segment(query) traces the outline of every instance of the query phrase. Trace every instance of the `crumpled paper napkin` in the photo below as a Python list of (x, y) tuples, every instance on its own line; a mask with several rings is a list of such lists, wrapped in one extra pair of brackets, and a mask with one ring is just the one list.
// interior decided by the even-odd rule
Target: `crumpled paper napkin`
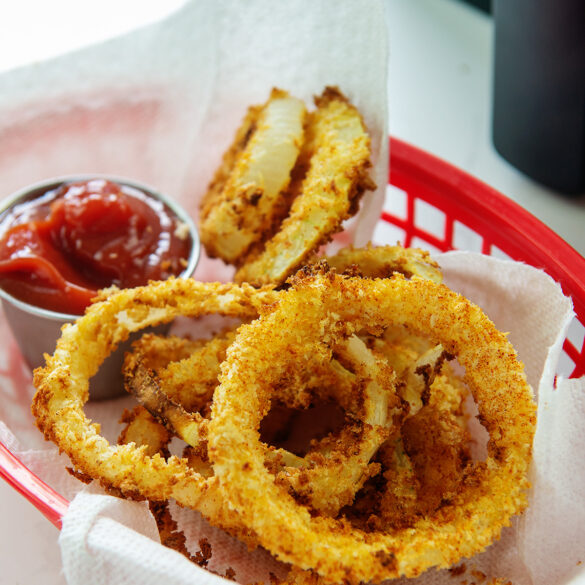
[[(480, 305), (500, 329), (507, 332), (526, 367), (527, 376), (538, 400), (538, 426), (535, 440), (530, 507), (511, 527), (504, 529), (501, 539), (481, 554), (464, 562), (460, 574), (432, 570), (415, 580), (397, 580), (419, 585), (478, 584), (496, 576), (520, 585), (564, 585), (585, 583), (585, 568), (580, 564), (585, 558), (585, 470), (581, 455), (585, 450), (585, 380), (555, 380), (555, 367), (569, 323), (573, 315), (571, 302), (546, 273), (526, 265), (467, 252), (452, 252), (436, 257), (444, 271), (446, 284)], [(154, 521), (145, 504), (127, 501), (104, 495), (100, 488), (91, 485), (78, 490), (64, 519), (60, 539), (65, 577), (70, 585), (141, 584), (163, 581), (169, 584), (217, 582), (229, 566), (235, 570), (237, 580), (243, 583), (269, 579), (269, 573), (282, 574), (284, 568), (262, 550), (249, 552), (243, 544), (211, 526), (196, 512), (172, 506), (173, 514), (186, 535), (192, 552), (197, 551), (199, 540), (205, 536), (212, 545), (213, 554), (209, 567), (216, 575), (190, 563), (179, 554), (159, 544)], [(91, 417), (113, 425), (104, 429), (104, 434), (116, 436), (115, 423), (124, 401), (88, 405)], [(55, 450), (50, 448), (45, 451), (23, 456), (32, 469), (42, 476), (51, 468), (55, 474), (66, 465), (66, 460), (44, 459)]]
[[(226, 583), (224, 579), (213, 574), (192, 563), (179, 553), (159, 545), (157, 526), (145, 503), (122, 501), (90, 488), (78, 494), (71, 504), (60, 538), (64, 573), (68, 583), (91, 583), (107, 585), (120, 583), (152, 585), (163, 583), (182, 585), (197, 583), (206, 584)], [(127, 562), (128, 557), (136, 560)]]

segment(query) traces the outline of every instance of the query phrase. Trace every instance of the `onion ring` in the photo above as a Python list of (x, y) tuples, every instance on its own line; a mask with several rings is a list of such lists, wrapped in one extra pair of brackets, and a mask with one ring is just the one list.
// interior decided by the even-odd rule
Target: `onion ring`
[(247, 282), (255, 286), (271, 283), (280, 284), (304, 264), (320, 245), (327, 243), (335, 233), (341, 229), (342, 222), (357, 212), (360, 199), (365, 190), (375, 188), (368, 174), (370, 165), (370, 140), (358, 110), (348, 102), (338, 89), (329, 87), (316, 100), (317, 110), (310, 112), (305, 142), (300, 156), (301, 160), (309, 160), (307, 173), (300, 186), (300, 194), (294, 198), (288, 215), (283, 221), (277, 233), (261, 247), (260, 251), (251, 253), (239, 267), (234, 277), (236, 282)]
[[(292, 487), (297, 496), (318, 511), (334, 516), (342, 507), (351, 503), (355, 495), (371, 475), (378, 471), (378, 466), (369, 462), (387, 438), (390, 428), (396, 426), (404, 413), (403, 403), (395, 394), (395, 374), (382, 360), (376, 358), (359, 338), (352, 336), (337, 349), (337, 355), (349, 363), (354, 371), (352, 383), (347, 384), (348, 373), (333, 362), (316, 364), (309, 385), (316, 386), (328, 381), (333, 382), (333, 392), (349, 415), (349, 421), (339, 434), (320, 441), (317, 447), (301, 458), (283, 449), (269, 449), (265, 457), (279, 480), (286, 482)], [(140, 402), (172, 432), (182, 439), (193, 449), (191, 456), (205, 456), (208, 420), (198, 412), (189, 412), (179, 403), (173, 400), (160, 388), (157, 374), (145, 366), (139, 350), (126, 355), (124, 370), (126, 387)], [(289, 381), (285, 391), (293, 404), (299, 399)], [(212, 340), (222, 343), (225, 350), (234, 338), (230, 336)], [(207, 376), (219, 375), (219, 366)], [(288, 397), (280, 397), (285, 404)]]
[(175, 499), (180, 505), (198, 510), (209, 520), (246, 542), (255, 544), (253, 533), (239, 521), (238, 515), (225, 506), (217, 478), (203, 476), (189, 466), (187, 460), (172, 456), (166, 459), (157, 454), (148, 457), (145, 448), (130, 444), (111, 445), (99, 432), (99, 426), (86, 418), (83, 408), (89, 397), (89, 379), (95, 374), (106, 357), (131, 333), (152, 325), (171, 321), (178, 315), (197, 316), (213, 313), (229, 316), (254, 318), (260, 312), (269, 310), (279, 295), (270, 287), (259, 290), (246, 285), (203, 283), (188, 279), (170, 279), (134, 289), (122, 290), (89, 307), (84, 315), (74, 323), (64, 327), (54, 354), (46, 357), (46, 366), (34, 371), (35, 394), (32, 409), (37, 425), (47, 440), (51, 440), (68, 455), (75, 468), (99, 481), (108, 490), (114, 489), (131, 498), (137, 495), (153, 500)]
[[(172, 278), (163, 283), (121, 291), (94, 305), (73, 325), (64, 328), (53, 356), (48, 356), (46, 367), (35, 370), (34, 382), (37, 389), (32, 407), (39, 429), (68, 455), (78, 470), (99, 480), (108, 489), (114, 488), (134, 498), (137, 492), (154, 501), (174, 497), (181, 505), (197, 509), (214, 522), (230, 531), (239, 530), (243, 539), (249, 539), (249, 531), (240, 525), (234, 515), (222, 506), (215, 478), (205, 477), (188, 467), (185, 461), (175, 457), (166, 460), (156, 455), (148, 457), (143, 449), (130, 444), (113, 446), (99, 434), (99, 427), (85, 418), (82, 407), (88, 398), (89, 379), (97, 370), (107, 355), (132, 332), (151, 325), (169, 321), (179, 315), (198, 316), (202, 314), (219, 313), (228, 316), (251, 318), (269, 309), (280, 297), (272, 288), (257, 290), (246, 285), (207, 283)], [(381, 432), (374, 428), (374, 435)]]
[(401, 245), (389, 246), (374, 246), (370, 243), (365, 248), (356, 248), (352, 246), (343, 248), (333, 255), (325, 258), (330, 267), (341, 273), (356, 268), (360, 275), (369, 278), (386, 278), (391, 276), (395, 273), (400, 273), (407, 277), (417, 276), (431, 280), (438, 283), (442, 282), (442, 274), (439, 266), (431, 257), (428, 251), (415, 248), (405, 248)]
[(289, 184), (291, 171), (298, 157), (303, 137), (303, 127), (306, 110), (302, 101), (289, 95), (285, 90), (273, 89), (268, 100), (263, 106), (250, 108), (246, 117), (214, 178), (206, 195), (202, 201), (199, 226), (201, 240), (210, 256), (221, 258), (228, 263), (235, 263), (246, 254), (250, 247), (261, 239), (280, 213), (281, 193)]
[[(210, 461), (230, 503), (248, 526), (253, 529), (260, 543), (281, 560), (305, 569), (312, 569), (329, 581), (354, 583), (379, 581), (400, 576), (414, 577), (431, 567), (447, 567), (486, 548), (527, 504), (528, 470), (535, 425), (535, 403), (521, 363), (510, 343), (477, 306), (445, 287), (420, 278), (408, 281), (401, 277), (373, 280), (343, 278), (333, 274), (305, 276), (281, 300), (278, 309), (241, 328), (235, 342), (230, 346), (215, 395), (208, 439)], [(264, 466), (264, 450), (257, 437), (257, 428), (270, 400), (270, 385), (292, 361), (301, 366), (304, 343), (319, 339), (330, 340), (348, 329), (379, 329), (391, 324), (407, 325), (414, 331), (433, 335), (465, 368), (465, 380), (478, 405), (481, 419), (490, 436), (487, 459), (466, 468), (462, 489), (432, 518), (421, 518), (411, 529), (366, 533), (330, 517), (313, 517), (280, 487)], [(303, 332), (304, 342), (299, 340), (299, 327)]]

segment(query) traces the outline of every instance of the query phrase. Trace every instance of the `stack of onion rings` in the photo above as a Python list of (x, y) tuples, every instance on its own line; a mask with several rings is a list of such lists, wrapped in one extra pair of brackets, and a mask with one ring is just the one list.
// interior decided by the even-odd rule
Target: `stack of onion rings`
[[(311, 364), (311, 368), (304, 368), (311, 376), (300, 381), (290, 374), (285, 384), (279, 383), (276, 396), (280, 404), (308, 408), (315, 393), (307, 390), (318, 387), (321, 398), (330, 398), (322, 392), (333, 388), (333, 398), (339, 401), (345, 411), (358, 425), (350, 425), (340, 433), (326, 438), (303, 458), (278, 448), (266, 454), (276, 476), (293, 488), (294, 492), (314, 509), (332, 514), (351, 502), (364, 483), (379, 467), (368, 463), (388, 436), (388, 430), (405, 412), (404, 404), (393, 399), (393, 413), (389, 417), (391, 389), (395, 375), (380, 358), (376, 358), (356, 336), (337, 349), (337, 355), (352, 363), (350, 372), (337, 361)], [(134, 344), (134, 352), (128, 355), (125, 366), (127, 389), (174, 434), (184, 440), (190, 447), (188, 454), (193, 463), (210, 474), (206, 451), (207, 419), (220, 365), (235, 336), (235, 330), (229, 330), (204, 344), (171, 337), (158, 338), (148, 334)], [(339, 265), (341, 269), (371, 273), (371, 266), (385, 266), (385, 274), (391, 274), (399, 270), (409, 276), (418, 272), (440, 280), (439, 268), (422, 251), (394, 246), (352, 250), (349, 255), (328, 257), (326, 262)], [(424, 378), (406, 368), (406, 381), (400, 385), (401, 394), (420, 396)], [(419, 368), (422, 357), (412, 361), (412, 369)], [(160, 357), (174, 355), (165, 366)], [(351, 454), (344, 455), (337, 445), (344, 445), (344, 451), (351, 450)], [(192, 348), (191, 355), (183, 357), (188, 348)], [(416, 413), (412, 404), (410, 414)]]
[[(486, 548), (526, 505), (531, 447), (535, 426), (535, 405), (522, 368), (511, 345), (477, 306), (442, 285), (441, 270), (426, 252), (394, 246), (343, 249), (333, 256), (319, 258), (317, 251), (357, 209), (361, 194), (373, 186), (368, 176), (370, 142), (360, 114), (336, 88), (326, 88), (308, 114), (302, 102), (277, 89), (263, 106), (251, 107), (206, 195), (201, 210), (201, 232), (208, 254), (236, 266), (234, 285), (173, 279), (134, 289), (105, 291), (75, 324), (64, 327), (55, 352), (34, 374), (35, 394), (32, 410), (40, 430), (69, 456), (79, 479), (97, 479), (109, 492), (129, 498), (149, 499), (164, 542), (205, 567), (210, 550), (192, 555), (168, 509), (169, 499), (194, 510), (252, 547), (262, 546), (291, 568), (285, 583), (322, 585), (372, 583), (401, 576), (414, 577), (432, 567), (448, 567)], [(213, 313), (236, 319), (242, 323), (203, 341), (145, 334), (125, 360), (126, 387), (141, 404), (121, 417), (125, 428), (114, 446), (84, 414), (90, 380), (105, 359), (130, 333), (183, 316), (195, 318)], [(297, 413), (307, 413), (322, 402), (342, 410), (342, 422), (320, 433), (305, 435), (305, 445), (292, 447)], [(472, 397), (489, 438), (485, 460), (472, 460), (464, 402)], [(182, 455), (175, 455), (170, 443), (176, 438), (184, 440)], [(448, 362), (456, 358), (465, 373), (461, 380)], [(262, 427), (268, 419), (273, 428), (267, 440)]]
[[(210, 460), (230, 503), (255, 533), (261, 543), (280, 559), (301, 568), (313, 570), (329, 582), (375, 582), (400, 576), (414, 577), (430, 567), (446, 567), (485, 548), (498, 537), (503, 526), (527, 505), (527, 476), (535, 423), (535, 404), (522, 367), (504, 334), (500, 334), (478, 307), (443, 286), (422, 279), (409, 281), (398, 277), (387, 280), (346, 279), (332, 275), (304, 278), (280, 301), (278, 309), (241, 328), (221, 368), (220, 385), (216, 390), (208, 437)], [(465, 378), (479, 406), (481, 419), (490, 434), (487, 459), (465, 470), (462, 487), (433, 518), (421, 518), (412, 528), (367, 533), (330, 517), (314, 517), (283, 491), (263, 465), (264, 448), (257, 440), (257, 428), (270, 400), (270, 385), (290, 364), (289, 357), (302, 364), (301, 346), (331, 342), (339, 332), (355, 329), (375, 330), (390, 324), (406, 325), (417, 332), (431, 332), (466, 369)]]
[[(448, 566), (485, 548), (526, 504), (527, 474), (534, 423), (534, 404), (521, 367), (508, 341), (476, 307), (442, 285), (418, 278), (363, 279), (310, 268), (298, 274), (285, 292), (234, 285), (206, 284), (178, 279), (118, 293), (93, 306), (75, 325), (67, 327), (46, 367), (35, 371), (36, 396), (32, 407), (40, 429), (69, 455), (77, 470), (130, 497), (144, 497), (158, 501), (174, 498), (179, 504), (200, 510), (209, 520), (253, 545), (262, 545), (279, 558), (303, 570), (311, 570), (327, 582), (377, 581), (401, 575), (414, 576), (432, 566)], [(406, 528), (352, 523), (348, 514), (337, 515), (339, 507), (310, 513), (305, 502), (284, 485), (272, 465), (266, 466), (268, 446), (258, 442), (258, 426), (270, 407), (273, 389), (291, 372), (316, 363), (314, 355), (331, 355), (331, 349), (356, 335), (380, 341), (386, 331), (392, 339), (398, 326), (420, 334), (431, 334), (432, 358), (401, 369), (404, 380), (413, 367), (429, 382), (429, 370), (437, 374), (444, 351), (456, 356), (466, 370), (466, 381), (479, 405), (481, 418), (491, 436), (486, 461), (465, 465), (446, 502), (428, 514), (419, 514)], [(190, 466), (189, 459), (149, 453), (142, 440), (112, 447), (82, 413), (90, 378), (110, 351), (131, 332), (182, 314), (193, 316), (211, 312), (255, 320), (241, 326), (228, 348), (221, 369), (220, 384), (214, 392), (206, 439), (208, 447), (205, 470)], [(424, 399), (408, 420), (414, 420), (426, 407)], [(425, 454), (425, 446), (410, 445), (411, 452)], [(425, 467), (429, 461), (416, 460), (413, 465)], [(201, 348), (200, 342), (191, 342), (194, 352)], [(384, 462), (387, 480), (391, 466)], [(410, 431), (404, 437), (412, 442)]]

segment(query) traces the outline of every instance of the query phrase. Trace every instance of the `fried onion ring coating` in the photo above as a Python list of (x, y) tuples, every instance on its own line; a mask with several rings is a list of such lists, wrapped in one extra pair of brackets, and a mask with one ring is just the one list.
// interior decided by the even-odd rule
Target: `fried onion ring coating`
[[(270, 449), (266, 454), (267, 461), (279, 479), (292, 487), (297, 496), (305, 501), (315, 510), (334, 515), (344, 506), (351, 504), (356, 494), (370, 476), (378, 471), (378, 466), (370, 462), (388, 436), (390, 429), (398, 425), (404, 412), (403, 403), (395, 393), (396, 376), (383, 360), (375, 356), (358, 337), (353, 336), (336, 348), (337, 355), (349, 364), (354, 372), (348, 372), (335, 361), (327, 361), (306, 369), (310, 373), (308, 379), (301, 380), (300, 394), (306, 392), (306, 383), (320, 393), (321, 388), (335, 396), (346, 411), (347, 424), (338, 434), (323, 440), (302, 458), (282, 449)], [(179, 403), (171, 399), (164, 391), (157, 374), (146, 366), (139, 349), (143, 344), (139, 342), (134, 352), (127, 354), (124, 367), (126, 388), (171, 432), (182, 439), (198, 453), (205, 455), (208, 420), (198, 412), (189, 412)], [(279, 396), (282, 402), (289, 400), (294, 404), (299, 400), (294, 390), (300, 382), (288, 378), (284, 396)], [(208, 343), (222, 342), (223, 354), (233, 339), (231, 334), (226, 337), (215, 338)], [(213, 364), (208, 377), (219, 376), (219, 364)], [(197, 386), (196, 374), (193, 378), (193, 386)]]
[(266, 231), (271, 229), (274, 221), (281, 214), (282, 192), (289, 185), (291, 172), (299, 154), (303, 138), (306, 109), (302, 101), (289, 95), (285, 90), (273, 89), (267, 102), (261, 107), (251, 107), (236, 135), (235, 141), (226, 153), (222, 166), (218, 170), (202, 203), (200, 218), (200, 232), (201, 240), (210, 256), (222, 258), (226, 263), (238, 263), (252, 245), (260, 241)]
[(254, 543), (253, 534), (225, 504), (216, 477), (203, 477), (189, 466), (187, 460), (172, 456), (166, 459), (157, 454), (149, 456), (145, 448), (130, 444), (111, 445), (99, 432), (99, 426), (86, 417), (83, 408), (89, 397), (89, 380), (97, 371), (104, 360), (130, 333), (161, 322), (169, 322), (179, 315), (197, 317), (205, 314), (216, 313), (227, 316), (252, 318), (275, 303), (279, 295), (272, 288), (258, 289), (245, 285), (203, 283), (188, 279), (172, 279), (142, 287), (119, 291), (103, 301), (94, 304), (75, 323), (64, 327), (54, 354), (46, 357), (46, 366), (34, 370), (34, 383), (37, 390), (33, 400), (32, 409), (38, 427), (47, 439), (52, 441), (68, 455), (76, 469), (98, 480), (107, 489), (114, 489), (129, 497), (143, 497), (153, 500), (175, 499), (180, 505), (198, 510), (212, 522), (249, 543)]
[[(400, 576), (414, 577), (431, 567), (449, 567), (461, 559), (478, 553), (498, 538), (502, 528), (527, 505), (528, 471), (535, 425), (535, 404), (523, 368), (505, 335), (499, 332), (479, 307), (444, 286), (420, 278), (408, 281), (403, 278), (367, 280), (327, 274), (304, 276), (282, 297), (276, 310), (241, 328), (221, 367), (220, 386), (216, 389), (208, 439), (210, 461), (230, 503), (257, 535), (259, 542), (281, 560), (315, 572), (331, 582), (376, 582)], [(332, 341), (344, 331), (383, 328), (390, 325), (406, 325), (414, 332), (432, 335), (465, 369), (465, 380), (479, 408), (481, 420), (490, 436), (486, 460), (466, 466), (461, 489), (434, 516), (419, 519), (412, 528), (367, 533), (340, 520), (322, 516), (314, 517), (287, 494), (264, 467), (264, 450), (258, 439), (258, 426), (271, 400), (271, 385), (293, 360), (301, 368), (307, 340)]]
[(307, 173), (300, 186), (300, 193), (294, 198), (288, 216), (283, 220), (277, 233), (262, 246), (260, 252), (252, 252), (238, 269), (234, 277), (236, 282), (247, 282), (255, 286), (271, 283), (280, 284), (304, 264), (315, 253), (319, 246), (328, 242), (341, 228), (342, 222), (358, 212), (360, 198), (366, 190), (375, 188), (368, 174), (370, 166), (370, 139), (360, 114), (336, 88), (326, 88), (322, 95), (316, 98), (317, 110), (309, 113), (305, 139), (300, 158), (309, 161)]

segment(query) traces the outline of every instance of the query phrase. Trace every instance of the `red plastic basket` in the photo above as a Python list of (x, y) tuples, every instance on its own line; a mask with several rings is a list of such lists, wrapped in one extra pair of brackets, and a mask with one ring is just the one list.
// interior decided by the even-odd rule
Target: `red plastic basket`
[[(463, 249), (482, 252), (489, 255), (508, 257), (543, 269), (560, 284), (565, 294), (573, 299), (576, 316), (569, 330), (556, 373), (569, 377), (578, 377), (585, 374), (585, 259), (540, 221), (515, 203), (480, 181), (437, 158), (397, 139), (390, 139), (390, 195), (374, 235), (374, 241), (378, 243), (400, 242), (407, 247), (412, 245), (440, 251)], [(0, 474), (59, 528), (68, 504), (67, 500), (31, 472), (0, 442)]]

